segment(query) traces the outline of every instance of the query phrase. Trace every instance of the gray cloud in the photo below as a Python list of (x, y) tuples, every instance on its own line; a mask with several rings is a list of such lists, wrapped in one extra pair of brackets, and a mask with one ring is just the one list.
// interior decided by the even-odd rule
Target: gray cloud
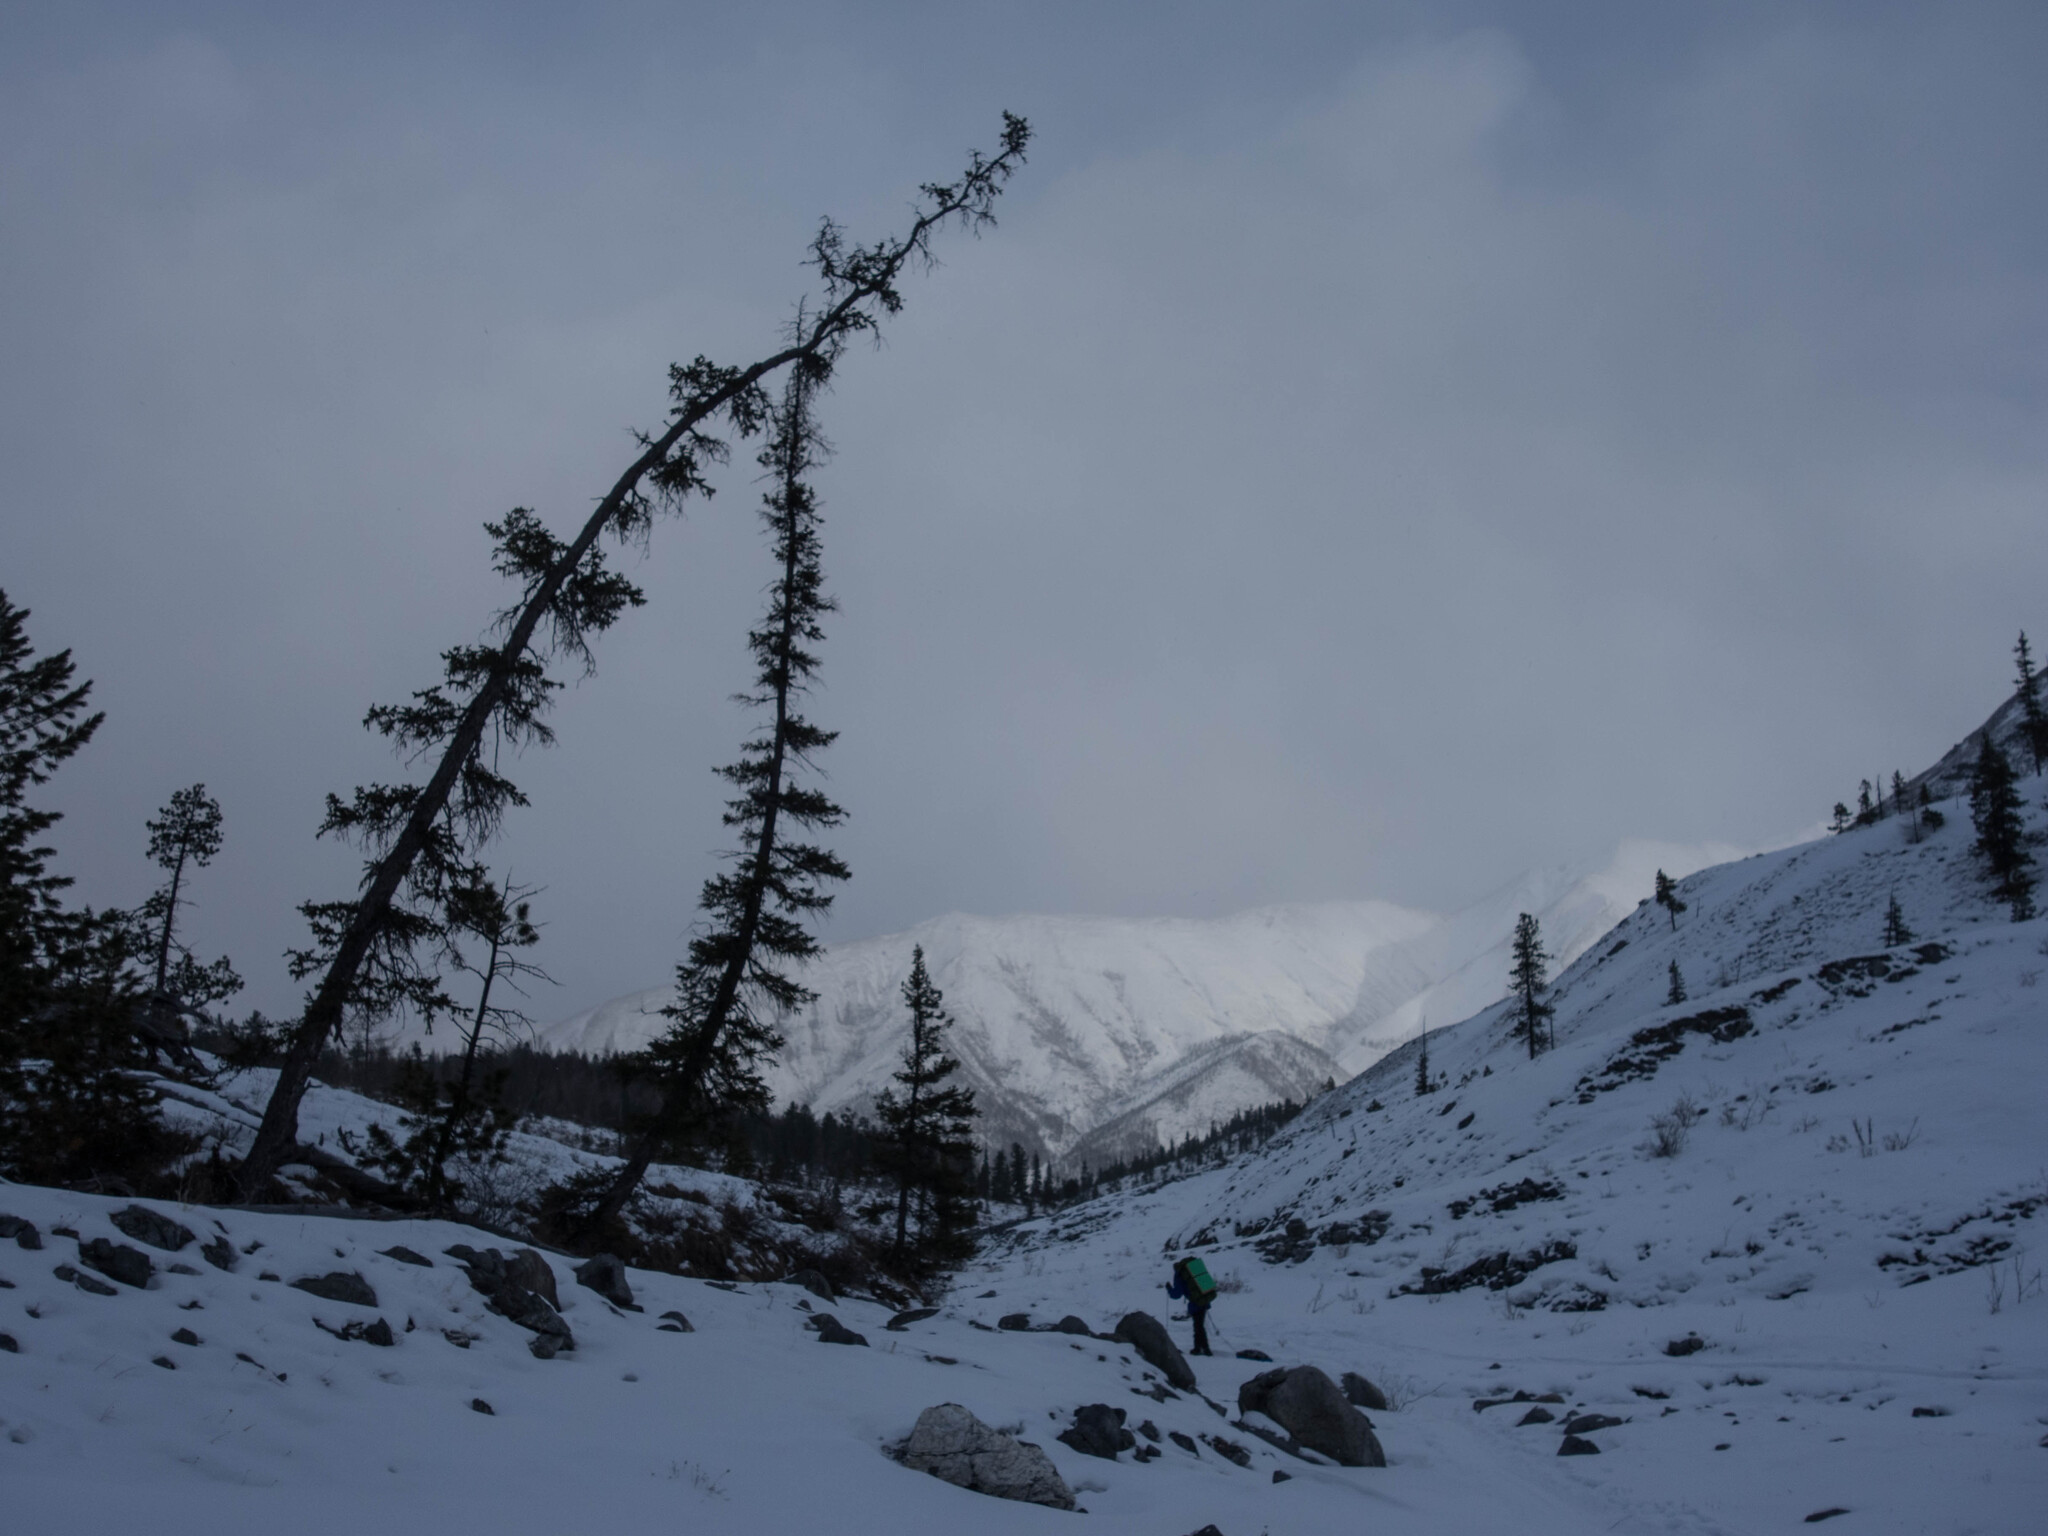
[[(939, 36), (915, 7), (869, 37), (827, 11), (721, 25), (701, 51), (634, 45), (648, 12), (611, 12), (570, 37), (531, 17), (503, 37), (453, 11), (416, 27), (321, 38), (231, 16), (51, 36), (15, 53), (0, 122), (6, 584), (45, 645), (72, 644), (111, 714), (103, 739), (58, 782), (64, 856), (92, 900), (134, 900), (145, 886), (141, 822), (177, 785), (204, 778), (227, 807), (229, 848), (200, 891), (199, 941), (235, 952), (265, 1007), (286, 1006), (293, 903), (346, 885), (351, 860), (310, 841), (321, 793), (389, 772), (359, 712), (430, 681), (437, 648), (475, 636), (496, 601), (477, 524), (519, 503), (568, 523), (610, 482), (673, 357), (755, 353), (802, 284), (794, 260), (819, 210), (880, 229), (1007, 106), (1033, 114), (1042, 143), (987, 240), (950, 243), (879, 352), (852, 357), (829, 404), (828, 558), (840, 601), (816, 715), (846, 732), (826, 764), (853, 818), (840, 845), (857, 871), (830, 932), (851, 938), (954, 909), (1213, 913), (1256, 901), (1364, 895), (1449, 906), (1532, 864), (1590, 856), (1623, 835), (1758, 842), (1814, 821), (1861, 776), (1928, 761), (1990, 707), (2014, 628), (2041, 622), (2045, 300), (2040, 23), (2027, 11), (1742, 13), (1717, 30), (1600, 29), (1596, 11), (1421, 7), (1374, 30), (1307, 6), (1258, 31), (1224, 10), (1167, 37), (1069, 12), (1014, 38), (992, 11)], [(711, 766), (734, 753), (744, 629), (767, 578), (744, 454), (716, 499), (658, 532), (639, 574), (651, 595), (560, 710), (563, 746), (523, 767), (536, 801), (499, 856), (547, 892), (554, 1014), (663, 976), (719, 841)]]

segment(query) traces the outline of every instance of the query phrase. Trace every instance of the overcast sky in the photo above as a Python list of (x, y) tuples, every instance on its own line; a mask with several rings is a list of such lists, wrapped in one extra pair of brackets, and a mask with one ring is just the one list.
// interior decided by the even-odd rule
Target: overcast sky
[[(93, 903), (136, 902), (150, 886), (143, 822), (178, 786), (204, 780), (225, 806), (226, 850), (192, 885), (194, 942), (235, 957), (259, 1006), (289, 1010), (297, 902), (349, 890), (354, 858), (312, 840), (324, 793), (394, 774), (361, 713), (436, 680), (438, 650), (477, 638), (500, 600), (479, 524), (518, 504), (573, 527), (661, 417), (669, 361), (761, 355), (805, 288), (801, 249), (820, 214), (873, 238), (1016, 110), (1039, 135), (985, 239), (948, 239), (879, 349), (850, 355), (824, 413), (838, 455), (821, 479), (834, 615), (813, 717), (844, 732), (823, 762), (851, 820), (834, 844), (854, 868), (826, 937), (885, 933), (948, 910), (1206, 915), (1267, 902), (1372, 896), (1448, 909), (1533, 866), (1596, 858), (1623, 836), (1762, 844), (1816, 823), (1865, 776), (1924, 767), (1992, 708), (2022, 625), (2048, 639), (2048, 7), (1759, 4), (101, 6), (76, 2), (0, 13), (0, 578), (43, 649), (71, 646), (109, 722), (52, 787), (61, 863)], [(748, 452), (712, 500), (661, 526), (632, 572), (649, 593), (556, 713), (561, 745), (519, 765), (533, 802), (493, 853), (542, 896), (550, 1018), (666, 977), (722, 840), (713, 766), (736, 755), (747, 630), (771, 575)]]

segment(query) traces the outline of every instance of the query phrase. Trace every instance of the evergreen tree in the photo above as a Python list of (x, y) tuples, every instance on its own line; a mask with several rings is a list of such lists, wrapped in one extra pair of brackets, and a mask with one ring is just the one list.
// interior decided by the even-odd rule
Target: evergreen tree
[(1905, 921), (1901, 905), (1895, 891), (1891, 893), (1886, 914), (1883, 942), (1887, 948), (1902, 946), (1912, 941), (1913, 935)]
[(1543, 1027), (1555, 1009), (1540, 1000), (1547, 986), (1546, 969), (1549, 958), (1541, 940), (1538, 920), (1531, 914), (1523, 913), (1518, 916), (1514, 939), (1510, 986), (1519, 1003), (1519, 1032), (1526, 1037), (1531, 1060), (1543, 1046)]
[(816, 310), (799, 310), (786, 345), (746, 367), (721, 366), (704, 357), (670, 368), (671, 409), (662, 431), (640, 437), (641, 451), (569, 540), (557, 538), (524, 508), (493, 526), (496, 568), (519, 584), (521, 596), (500, 615), (499, 643), (458, 647), (444, 654), (445, 682), (415, 696), (415, 704), (371, 712), (369, 719), (408, 759), (433, 762), (425, 782), (361, 789), (350, 804), (331, 797), (321, 831), (358, 840), (368, 859), (354, 900), (307, 904), (313, 943), (293, 956), (299, 977), (319, 977), (293, 1036), (256, 1136), (236, 1176), (245, 1196), (260, 1192), (297, 1142), (297, 1114), (315, 1062), (351, 1013), (408, 1004), (447, 1008), (431, 976), (448, 931), (443, 902), (453, 888), (481, 881), (480, 850), (524, 797), (498, 770), (503, 755), (553, 739), (542, 718), (558, 683), (547, 672), (553, 659), (594, 666), (590, 642), (642, 599), (633, 584), (604, 568), (600, 539), (644, 540), (659, 509), (677, 510), (694, 494), (709, 494), (705, 471), (730, 451), (721, 430), (741, 439), (754, 437), (771, 413), (764, 381), (792, 367), (822, 384), (855, 337), (878, 334), (883, 319), (900, 311), (905, 269), (932, 261), (933, 236), (955, 223), (977, 230), (993, 223), (993, 202), (1024, 156), (1031, 131), (1022, 119), (1005, 113), (1001, 151), (992, 158), (976, 153), (957, 182), (925, 184), (907, 233), (868, 245), (849, 245), (840, 226), (826, 220), (811, 243), (809, 259), (824, 292)]
[(1669, 916), (1671, 929), (1675, 932), (1677, 914), (1687, 910), (1688, 904), (1678, 897), (1676, 885), (1661, 868), (1656, 872), (1654, 899), (1657, 904), (1665, 908)]
[(1980, 752), (1973, 770), (1970, 793), (1973, 826), (1977, 831), (1976, 850), (1983, 856), (1995, 883), (1993, 894), (2009, 904), (2015, 922), (2033, 916), (2034, 860), (2026, 846), (2020, 799), (2010, 762), (1992, 740), (1988, 729), (1980, 734)]
[(919, 1223), (915, 1256), (920, 1263), (957, 1262), (972, 1247), (966, 1236), (974, 1221), (971, 1203), (972, 1130), (977, 1114), (972, 1090), (948, 1083), (960, 1064), (945, 1051), (944, 1032), (951, 1021), (943, 1008), (943, 993), (930, 981), (921, 946), (915, 946), (910, 973), (900, 992), (910, 1014), (911, 1036), (892, 1087), (878, 1096), (874, 1113), (884, 1133), (877, 1147), (882, 1167), (897, 1183), (896, 1229), (893, 1254), (900, 1263), (913, 1258), (909, 1229), (914, 1204)]
[(1688, 995), (1678, 962), (1673, 958), (1669, 964), (1669, 985), (1666, 1002), (1667, 1007), (1687, 1002)]
[(1852, 824), (1847, 806), (1841, 802), (1835, 802), (1829, 831), (1838, 834), (1845, 832)]
[(1428, 1028), (1426, 1015), (1422, 1018), (1415, 1090), (1418, 1097), (1429, 1094), (1435, 1090), (1430, 1078), (1428, 1052)]
[(1946, 823), (1943, 814), (1933, 807), (1932, 797), (1928, 785), (1923, 782), (1918, 793), (1916, 812), (1920, 824), (1928, 831), (1938, 830)]
[(997, 1203), (1010, 1203), (1014, 1197), (1009, 1160), (1005, 1151), (998, 1147), (993, 1160), (990, 1177), (990, 1198)]
[(823, 379), (817, 369), (799, 364), (773, 417), (773, 435), (758, 459), (770, 478), (763, 511), (779, 569), (764, 621), (747, 637), (756, 665), (755, 688), (740, 701), (768, 715), (767, 728), (745, 744), (740, 760), (717, 771), (737, 791), (722, 820), (740, 836), (735, 868), (706, 880), (699, 903), (706, 921), (677, 972), (675, 1001), (662, 1011), (669, 1026), (640, 1056), (637, 1069), (659, 1092), (662, 1107), (641, 1129), (625, 1165), (590, 1214), (596, 1226), (616, 1218), (660, 1148), (686, 1140), (733, 1111), (763, 1111), (769, 1097), (759, 1069), (783, 1043), (773, 1021), (815, 997), (788, 969), (818, 953), (808, 924), (824, 915), (834, 899), (825, 886), (848, 879), (847, 865), (824, 847), (792, 840), (792, 834), (833, 828), (844, 819), (841, 807), (797, 777), (838, 735), (810, 722), (797, 707), (817, 676), (823, 617), (836, 607), (823, 588), (819, 508), (807, 477), (824, 451), (811, 414), (812, 394)]
[(178, 908), (189, 904), (181, 894), (187, 867), (204, 868), (222, 847), (222, 817), (219, 805), (200, 783), (174, 792), (158, 819), (144, 823), (150, 834), (149, 858), (169, 873), (169, 880), (145, 901), (140, 916), (155, 932), (154, 981), (147, 1018), (152, 1035), (176, 1046), (184, 1033), (177, 1015), (199, 1010), (241, 991), (243, 983), (226, 956), (204, 966), (174, 935)]
[(2021, 734), (2029, 749), (2034, 762), (2036, 775), (2040, 774), (2048, 760), (2048, 718), (2040, 699), (2040, 675), (2033, 667), (2028, 639), (2022, 630), (2015, 647), (2018, 678), (2018, 696), (2021, 708)]
[(1866, 779), (1859, 782), (1857, 824), (1867, 824), (1876, 818), (1872, 798), (1872, 787), (1870, 781)]

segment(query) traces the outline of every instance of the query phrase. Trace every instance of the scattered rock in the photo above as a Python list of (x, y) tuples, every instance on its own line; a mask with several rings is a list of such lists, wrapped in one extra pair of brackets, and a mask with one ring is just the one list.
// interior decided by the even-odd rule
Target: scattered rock
[(537, 1332), (528, 1342), (528, 1347), (531, 1354), (539, 1359), (546, 1360), (554, 1358), (565, 1346), (561, 1335)]
[(459, 1348), (468, 1349), (480, 1336), (458, 1328), (442, 1329), (443, 1337), (449, 1342)]
[(1541, 1407), (1533, 1407), (1517, 1422), (1517, 1427), (1554, 1422), (1555, 1416), (1546, 1409)]
[(1161, 1433), (1150, 1419), (1140, 1422), (1137, 1432), (1148, 1440), (1155, 1443), (1161, 1439)]
[(555, 1276), (551, 1267), (540, 1253), (530, 1248), (516, 1249), (504, 1262), (505, 1273), (511, 1282), (522, 1287), (545, 1300), (551, 1308), (559, 1311), (561, 1305)]
[(1946, 1408), (1933, 1406), (1916, 1406), (1911, 1411), (1911, 1418), (1935, 1418), (1949, 1416), (1950, 1410)]
[(1223, 1536), (1218, 1527), (1211, 1523), (1190, 1534), (1190, 1536)]
[(1276, 1484), (1291, 1480), (1292, 1475), (1280, 1469), (1276, 1468), (1272, 1474), (1272, 1481)]
[(1149, 1314), (1135, 1311), (1124, 1316), (1115, 1328), (1114, 1337), (1128, 1344), (1143, 1358), (1163, 1375), (1171, 1385), (1184, 1391), (1194, 1391), (1197, 1384), (1195, 1375), (1161, 1323)]
[(139, 1205), (133, 1205), (110, 1215), (110, 1221), (124, 1235), (162, 1251), (175, 1252), (197, 1240), (193, 1232), (173, 1219)]
[(937, 1315), (940, 1309), (933, 1307), (924, 1307), (901, 1311), (892, 1316), (885, 1326), (890, 1331), (905, 1331), (909, 1325)]
[(997, 1326), (1000, 1331), (1027, 1331), (1030, 1327), (1029, 1313), (1018, 1312), (1006, 1315), (999, 1319)]
[(1134, 1461), (1141, 1463), (1147, 1462), (1158, 1457), (1163, 1454), (1156, 1445), (1146, 1444), (1140, 1444), (1134, 1452)]
[[(462, 1265), (474, 1289), (485, 1296), (489, 1309), (539, 1336), (528, 1345), (537, 1358), (550, 1359), (558, 1352), (576, 1347), (573, 1334), (552, 1303), (512, 1275), (515, 1267), (530, 1277), (538, 1278), (519, 1255), (509, 1262), (497, 1249), (478, 1251), (460, 1243), (444, 1251)], [(549, 1284), (554, 1283), (551, 1271), (540, 1261)], [(539, 1255), (524, 1249), (520, 1252), (539, 1262)]]
[(406, 1246), (397, 1245), (391, 1248), (380, 1251), (380, 1256), (390, 1257), (399, 1262), (417, 1267), (433, 1267), (433, 1261)]
[(471, 1402), (470, 1406), (473, 1411), (488, 1416), (494, 1416), (495, 1410), (488, 1402), (480, 1397), (474, 1397)]
[(290, 1282), (291, 1287), (323, 1299), (349, 1304), (375, 1308), (378, 1304), (376, 1293), (359, 1273), (337, 1271), (321, 1276), (304, 1276)]
[(1096, 1402), (1075, 1410), (1073, 1425), (1055, 1437), (1062, 1443), (1083, 1454), (1114, 1461), (1120, 1451), (1132, 1449), (1136, 1444), (1135, 1436), (1124, 1426), (1125, 1410)]
[(175, 1362), (163, 1354), (153, 1358), (151, 1363), (166, 1370), (173, 1370), (177, 1369)]
[(836, 1302), (837, 1298), (830, 1284), (824, 1276), (814, 1269), (804, 1269), (792, 1273), (787, 1279), (787, 1283), (798, 1285), (824, 1301)]
[(196, 1268), (183, 1262), (172, 1262), (165, 1267), (167, 1273), (183, 1276), (199, 1276), (202, 1272)]
[(10, 1215), (0, 1215), (0, 1238), (13, 1238), (19, 1247), (25, 1250), (37, 1250), (43, 1246), (39, 1231), (33, 1222)]
[(1261, 1373), (1240, 1387), (1237, 1404), (1241, 1413), (1260, 1412), (1287, 1430), (1300, 1444), (1348, 1467), (1385, 1467), (1385, 1456), (1370, 1424), (1333, 1381), (1318, 1368), (1307, 1365)]
[(1199, 1457), (1199, 1451), (1195, 1440), (1190, 1436), (1178, 1430), (1168, 1431), (1168, 1438), (1174, 1443), (1192, 1455)]
[(1635, 1386), (1632, 1390), (1634, 1395), (1650, 1400), (1660, 1401), (1668, 1399), (1671, 1394), (1667, 1391)]
[(396, 1341), (392, 1330), (387, 1321), (381, 1317), (363, 1329), (361, 1336), (364, 1342), (381, 1347), (393, 1347)]
[(1581, 1413), (1570, 1416), (1562, 1426), (1563, 1432), (1569, 1435), (1582, 1435), (1622, 1425), (1627, 1421), (1617, 1417), (1596, 1413)]
[(268, 1270), (259, 1272), (258, 1279), (263, 1282), (281, 1283), (281, 1276)]
[(1574, 1435), (1566, 1435), (1561, 1443), (1557, 1455), (1562, 1456), (1600, 1455), (1600, 1448), (1592, 1442)]
[(580, 1285), (592, 1290), (614, 1305), (629, 1310), (639, 1310), (633, 1298), (623, 1261), (611, 1254), (598, 1254), (574, 1269), (573, 1276)]
[(660, 1315), (664, 1326), (663, 1331), (675, 1331), (685, 1333), (695, 1332), (694, 1328), (685, 1315), (673, 1309)]
[(993, 1496), (1072, 1510), (1076, 1499), (1044, 1451), (985, 1425), (961, 1405), (946, 1402), (923, 1410), (902, 1452), (904, 1466), (936, 1476), (956, 1486)]
[(200, 1338), (189, 1328), (181, 1327), (171, 1335), (172, 1342), (186, 1346), (198, 1346), (201, 1342)]
[(831, 1313), (819, 1313), (815, 1320), (819, 1341), (832, 1344), (867, 1346), (868, 1342), (863, 1335), (847, 1328)]
[(1248, 1468), (1251, 1463), (1251, 1454), (1247, 1447), (1214, 1434), (1201, 1437), (1220, 1455), (1241, 1468)]
[(81, 1242), (79, 1249), (80, 1260), (87, 1266), (123, 1284), (140, 1289), (146, 1287), (153, 1271), (151, 1261), (138, 1249), (112, 1243), (102, 1237)]
[(1392, 1411), (1384, 1392), (1368, 1379), (1355, 1372), (1344, 1372), (1340, 1379), (1340, 1384), (1347, 1400), (1357, 1407), (1371, 1411)]
[(0, 1350), (9, 1353), (19, 1353), (19, 1344), (10, 1334), (0, 1333)]
[(1272, 1363), (1272, 1357), (1264, 1351), (1255, 1348), (1239, 1349), (1236, 1353), (1237, 1358), (1264, 1363)]
[(230, 1240), (224, 1234), (216, 1237), (201, 1247), (201, 1256), (214, 1268), (231, 1272), (237, 1267), (238, 1256)]
[(1818, 1523), (1832, 1518), (1850, 1513), (1847, 1508), (1836, 1506), (1809, 1514), (1804, 1518), (1803, 1523)]
[(1092, 1331), (1083, 1319), (1070, 1314), (1061, 1318), (1053, 1327), (1053, 1331), (1065, 1334), (1079, 1336), (1091, 1336)]
[(1688, 1356), (1705, 1348), (1705, 1341), (1695, 1332), (1680, 1339), (1669, 1341), (1665, 1347), (1664, 1352), (1667, 1356), (1678, 1357)]

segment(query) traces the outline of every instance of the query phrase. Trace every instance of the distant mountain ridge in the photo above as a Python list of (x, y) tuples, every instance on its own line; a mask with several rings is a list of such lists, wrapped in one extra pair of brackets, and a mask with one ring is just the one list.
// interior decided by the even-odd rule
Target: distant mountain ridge
[[(1377, 901), (1268, 906), (1215, 919), (946, 915), (892, 935), (831, 946), (802, 973), (818, 1001), (779, 1023), (788, 1043), (768, 1078), (778, 1103), (806, 1103), (818, 1112), (864, 1110), (895, 1069), (902, 1044), (901, 983), (918, 944), (955, 1020), (952, 1046), (983, 1110), (982, 1134), (1054, 1157), (1106, 1157), (1198, 1132), (1252, 1104), (1308, 1096), (1369, 1066), (1414, 1036), (1424, 1018), (1449, 1024), (1497, 1000), (1505, 988), (1508, 942), (1518, 911), (1536, 912), (1559, 964), (1568, 963), (1648, 897), (1657, 867), (1677, 877), (1743, 855), (1737, 848), (1628, 842), (1599, 869), (1535, 871), (1448, 917)], [(636, 1049), (658, 1032), (669, 987), (620, 997), (542, 1031), (545, 1045), (600, 1054)]]

